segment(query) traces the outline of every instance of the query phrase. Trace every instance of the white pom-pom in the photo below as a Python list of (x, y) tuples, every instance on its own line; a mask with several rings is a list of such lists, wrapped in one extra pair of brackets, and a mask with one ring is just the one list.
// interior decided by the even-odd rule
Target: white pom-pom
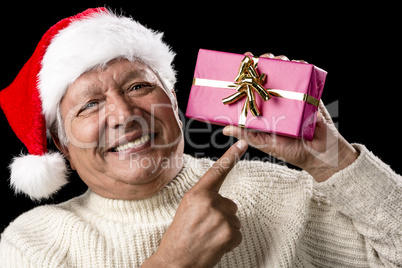
[(67, 176), (67, 168), (63, 156), (57, 152), (55, 153), (48, 153), (41, 156), (33, 155), (22, 155), (18, 157), (15, 157), (10, 165), (11, 175), (11, 185), (16, 193), (23, 193), (27, 195), (33, 200), (37, 200), (49, 198), (53, 194), (57, 192), (61, 187), (68, 183)]

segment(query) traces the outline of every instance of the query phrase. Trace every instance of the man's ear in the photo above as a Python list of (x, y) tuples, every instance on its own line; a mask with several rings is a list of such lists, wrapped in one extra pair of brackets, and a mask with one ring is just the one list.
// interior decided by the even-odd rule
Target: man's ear
[(71, 161), (71, 159), (68, 148), (62, 144), (61, 143), (58, 137), (58, 136), (51, 132), (50, 132), (52, 139), (55, 145), (58, 149), (64, 156), (69, 162), (72, 169), (75, 170), (75, 167), (73, 161)]

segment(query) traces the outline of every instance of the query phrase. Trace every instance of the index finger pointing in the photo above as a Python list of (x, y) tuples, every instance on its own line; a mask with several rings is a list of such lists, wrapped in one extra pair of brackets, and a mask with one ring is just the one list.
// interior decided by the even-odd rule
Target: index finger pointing
[(227, 175), (230, 171), (237, 163), (245, 152), (247, 148), (247, 142), (242, 139), (237, 142), (227, 150), (223, 156), (215, 162), (211, 168), (207, 171), (194, 187), (208, 190), (218, 192), (223, 182)]

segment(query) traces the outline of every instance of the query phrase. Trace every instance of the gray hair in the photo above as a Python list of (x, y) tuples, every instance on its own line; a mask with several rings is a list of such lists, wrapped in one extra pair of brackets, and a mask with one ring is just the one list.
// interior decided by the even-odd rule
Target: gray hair
[(67, 148), (68, 140), (64, 127), (64, 124), (62, 119), (62, 115), (60, 107), (60, 102), (57, 106), (56, 113), (56, 119), (51, 125), (50, 132), (57, 135), (58, 138), (61, 145)]

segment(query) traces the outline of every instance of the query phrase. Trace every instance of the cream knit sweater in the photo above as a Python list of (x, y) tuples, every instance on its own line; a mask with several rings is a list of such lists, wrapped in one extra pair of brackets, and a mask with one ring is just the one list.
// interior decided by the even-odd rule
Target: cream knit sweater
[[(355, 145), (361, 153), (355, 163), (323, 183), (315, 183), (307, 173), (268, 163), (245, 161), (238, 163), (224, 182), (220, 192), (224, 196), (234, 199), (239, 206), (238, 215), (242, 223), (243, 242), (235, 250), (224, 255), (217, 267), (402, 267), (402, 179), (363, 146)], [(40, 206), (24, 214), (12, 222), (2, 235), (0, 247), (0, 267), (49, 267), (53, 268), (68, 267), (137, 267), (157, 249), (164, 233), (169, 226), (182, 197), (212, 165), (212, 161), (185, 156), (185, 166), (177, 177), (156, 195), (142, 201), (129, 201), (105, 199), (89, 190), (84, 194), (59, 205)]]

